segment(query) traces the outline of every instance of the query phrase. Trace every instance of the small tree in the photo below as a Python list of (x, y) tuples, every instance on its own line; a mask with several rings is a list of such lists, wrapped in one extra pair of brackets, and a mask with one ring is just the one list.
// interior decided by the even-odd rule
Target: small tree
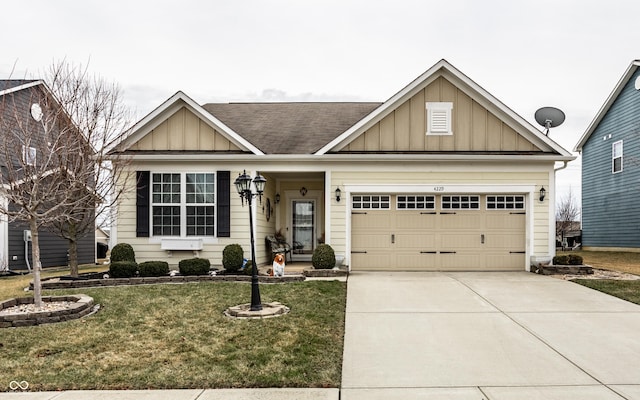
[(580, 214), (580, 208), (577, 201), (574, 197), (571, 187), (566, 196), (561, 199), (557, 206), (556, 213), (556, 236), (561, 238), (562, 245), (564, 246), (564, 238), (567, 233), (573, 229), (573, 223), (579, 220)]

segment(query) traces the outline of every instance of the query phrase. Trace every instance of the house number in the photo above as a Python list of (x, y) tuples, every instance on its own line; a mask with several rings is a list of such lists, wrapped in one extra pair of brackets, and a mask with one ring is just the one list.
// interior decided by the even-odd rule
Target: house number
[(443, 192), (445, 190), (444, 186), (436, 186), (432, 189), (436, 192)]

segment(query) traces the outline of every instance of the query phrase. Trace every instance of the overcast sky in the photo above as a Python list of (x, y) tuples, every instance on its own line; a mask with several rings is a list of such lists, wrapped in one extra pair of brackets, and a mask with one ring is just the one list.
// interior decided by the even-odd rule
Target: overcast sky
[[(399, 0), (300, 0), (158, 1), (22, 0), (2, 3), (0, 78), (35, 78), (54, 61), (65, 60), (89, 65), (90, 71), (122, 86), (125, 102), (135, 110), (139, 119), (180, 89), (199, 103), (241, 101), (385, 101), (443, 57), (532, 124), (534, 112), (542, 106), (555, 106), (566, 112), (566, 123), (552, 130), (549, 136), (570, 152), (632, 60), (640, 57), (640, 0), (534, 0), (467, 0), (463, 1)], [(579, 200), (580, 190), (580, 159), (558, 174), (558, 195), (564, 197), (570, 188)]]

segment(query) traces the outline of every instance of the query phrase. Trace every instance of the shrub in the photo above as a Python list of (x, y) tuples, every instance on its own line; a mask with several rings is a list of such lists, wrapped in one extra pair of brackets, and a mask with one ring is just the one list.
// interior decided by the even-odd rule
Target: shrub
[(253, 273), (253, 267), (254, 265), (251, 260), (248, 260), (242, 272), (243, 274), (251, 276)]
[(312, 264), (314, 268), (319, 269), (330, 269), (334, 267), (336, 263), (335, 255), (334, 251), (330, 245), (326, 244), (319, 244), (314, 251), (312, 257)]
[(167, 262), (163, 261), (149, 261), (138, 264), (139, 275), (142, 277), (152, 277), (165, 276), (169, 274), (169, 266)]
[(582, 265), (583, 263), (583, 257), (579, 255), (575, 254), (571, 254), (569, 255), (568, 256), (568, 264), (571, 265)]
[(109, 269), (109, 274), (111, 278), (126, 278), (135, 277), (138, 267), (137, 263), (134, 261), (116, 261), (111, 263)]
[(115, 245), (111, 251), (110, 260), (112, 262), (128, 261), (135, 262), (135, 254), (132, 246), (126, 243), (120, 243)]
[(230, 272), (236, 272), (242, 267), (243, 261), (243, 251), (242, 247), (238, 244), (229, 244), (224, 248), (222, 262), (225, 269)]
[(210, 262), (208, 259), (198, 258), (193, 258), (179, 261), (179, 270), (181, 275), (208, 275), (210, 267)]
[(553, 261), (553, 265), (569, 265), (569, 257), (566, 255), (560, 255), (554, 257), (552, 263)]

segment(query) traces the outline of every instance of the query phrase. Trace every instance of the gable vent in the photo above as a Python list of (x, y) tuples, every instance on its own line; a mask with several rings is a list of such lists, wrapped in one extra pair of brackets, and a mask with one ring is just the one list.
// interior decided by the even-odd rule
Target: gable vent
[(427, 118), (427, 135), (452, 135), (453, 133), (451, 127), (451, 119), (453, 104), (450, 102), (426, 102)]

